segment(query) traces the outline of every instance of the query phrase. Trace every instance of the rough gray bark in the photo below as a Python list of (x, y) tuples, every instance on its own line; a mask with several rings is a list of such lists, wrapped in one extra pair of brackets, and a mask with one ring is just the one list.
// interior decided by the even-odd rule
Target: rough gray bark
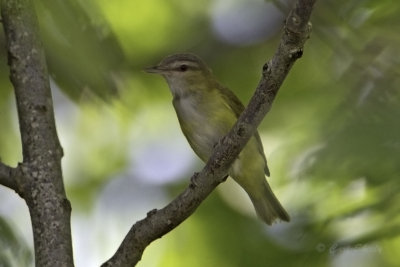
[(6, 37), (10, 70), (10, 77), (15, 91), (23, 152), (23, 162), (19, 164), (17, 168), (12, 168), (0, 163), (0, 183), (13, 189), (26, 201), (29, 208), (33, 230), (36, 266), (73, 266), (72, 244), (71, 240), (70, 221), (71, 208), (66, 196), (63, 183), (61, 167), (61, 159), (63, 154), (56, 131), (51, 94), (45, 58), (40, 40), (37, 20), (31, 0), (1, 0), (1, 7), (2, 20)]
[(302, 55), (304, 43), (309, 37), (311, 25), (308, 23), (315, 0), (298, 0), (288, 16), (285, 23), (284, 32), (277, 50), (272, 59), (264, 65), (262, 76), (255, 93), (249, 104), (227, 136), (220, 141), (208, 162), (201, 172), (196, 174), (191, 178), (192, 182), (187, 189), (165, 207), (159, 210), (150, 211), (145, 218), (135, 223), (112, 258), (101, 266), (134, 266), (140, 259), (145, 248), (153, 241), (161, 237), (176, 227), (194, 212), (200, 204), (215, 188), (226, 177), (228, 169), (249, 139), (253, 135), (261, 121), (270, 109), (274, 99), (287, 74), (296, 60)]

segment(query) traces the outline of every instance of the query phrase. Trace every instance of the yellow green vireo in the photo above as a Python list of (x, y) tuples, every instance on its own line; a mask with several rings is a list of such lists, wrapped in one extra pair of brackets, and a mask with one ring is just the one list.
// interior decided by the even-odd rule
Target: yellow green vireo
[[(244, 109), (243, 105), (233, 92), (219, 83), (205, 63), (196, 55), (186, 53), (171, 55), (162, 60), (158, 65), (145, 69), (150, 73), (160, 74), (166, 79), (173, 96), (173, 103), (182, 131), (195, 153), (205, 162), (209, 159), (216, 143), (228, 133)], [(265, 177), (269, 172), (261, 140), (257, 131), (251, 138), (232, 165), (229, 170), (229, 174), (248, 194), (253, 204), (257, 214), (264, 222), (270, 225), (277, 219), (289, 221), (289, 216), (272, 191)]]

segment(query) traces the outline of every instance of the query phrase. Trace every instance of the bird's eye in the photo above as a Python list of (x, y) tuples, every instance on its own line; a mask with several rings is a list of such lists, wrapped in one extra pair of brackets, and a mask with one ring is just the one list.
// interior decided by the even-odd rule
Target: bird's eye
[(189, 67), (185, 64), (183, 64), (179, 66), (179, 70), (183, 72), (185, 72), (188, 68)]

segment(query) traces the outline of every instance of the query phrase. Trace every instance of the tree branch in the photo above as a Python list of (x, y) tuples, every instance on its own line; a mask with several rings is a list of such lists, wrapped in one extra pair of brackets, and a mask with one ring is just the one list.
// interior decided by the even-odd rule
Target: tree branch
[[(31, 0), (1, 0), (1, 13), (6, 39), (10, 69), (10, 77), (15, 91), (23, 152), (23, 163), (18, 166), (16, 170), (18, 174), (15, 180), (18, 191), (25, 200), (29, 208), (33, 230), (36, 266), (73, 266), (70, 220), (71, 207), (66, 197), (62, 178), (61, 165), (62, 149), (60, 145), (56, 131), (50, 87), (45, 57), (39, 37), (38, 23)], [(5, 175), (10, 170), (2, 166), (2, 171)], [(4, 180), (10, 181), (10, 177), (4, 175)]]
[(134, 266), (140, 259), (145, 248), (153, 241), (161, 237), (176, 227), (194, 212), (203, 200), (214, 190), (216, 186), (224, 180), (230, 166), (255, 131), (262, 120), (269, 110), (276, 95), (287, 74), (296, 60), (301, 57), (305, 41), (309, 38), (311, 27), (308, 23), (315, 0), (298, 0), (288, 16), (285, 23), (284, 32), (277, 50), (273, 58), (264, 65), (262, 76), (255, 93), (249, 104), (227, 136), (217, 145), (211, 157), (202, 171), (192, 177), (192, 182), (187, 189), (163, 209), (150, 211), (145, 218), (135, 223), (112, 258), (101, 266)]
[(0, 163), (0, 184), (14, 190), (14, 191), (18, 192), (17, 184), (13, 176), (14, 169), (8, 166), (1, 162)]

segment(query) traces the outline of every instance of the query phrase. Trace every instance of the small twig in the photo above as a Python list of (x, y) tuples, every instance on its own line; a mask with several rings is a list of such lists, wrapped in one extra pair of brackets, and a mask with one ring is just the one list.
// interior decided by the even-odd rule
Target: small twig
[(17, 192), (18, 194), (18, 190), (17, 183), (13, 176), (13, 171), (14, 169), (8, 166), (1, 162), (0, 163), (0, 184), (9, 188)]

